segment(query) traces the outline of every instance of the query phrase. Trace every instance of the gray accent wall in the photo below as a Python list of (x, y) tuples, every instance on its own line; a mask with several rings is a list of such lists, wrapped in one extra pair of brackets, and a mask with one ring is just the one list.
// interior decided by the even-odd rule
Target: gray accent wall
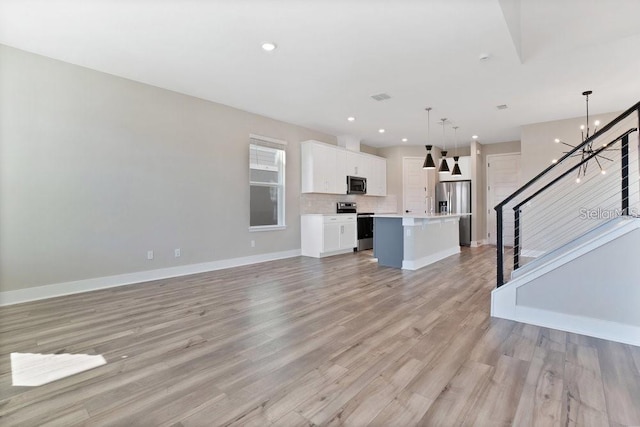
[[(300, 160), (299, 141), (313, 139), (335, 144), (335, 137), (215, 103), (106, 74), (0, 45), (0, 291), (8, 291), (43, 285), (276, 252), (300, 249)], [(288, 141), (286, 175), (286, 230), (249, 232), (248, 144), (251, 133)], [(147, 260), (147, 250), (154, 250), (154, 260)], [(175, 248), (181, 248), (181, 258), (174, 258)]]
[(640, 245), (640, 228), (635, 230), (599, 247), (552, 271), (533, 280), (517, 289), (517, 305), (561, 313), (594, 318), (636, 326), (640, 326), (640, 285), (640, 266), (637, 259)]

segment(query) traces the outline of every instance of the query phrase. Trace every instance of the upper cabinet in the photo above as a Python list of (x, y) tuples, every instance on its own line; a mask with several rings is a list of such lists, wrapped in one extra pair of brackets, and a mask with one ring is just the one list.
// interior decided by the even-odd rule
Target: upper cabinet
[(367, 177), (367, 194), (374, 196), (386, 196), (387, 192), (386, 175), (386, 159), (373, 156), (368, 156), (368, 164), (366, 170), (368, 174)]
[[(337, 150), (328, 145), (309, 141), (303, 143), (301, 148), (302, 156), (301, 172), (302, 176), (301, 193), (315, 193), (346, 194), (346, 153)], [(339, 178), (344, 175), (344, 179)]]
[(347, 151), (345, 149), (347, 161), (347, 168), (346, 175), (351, 176), (364, 177), (368, 178), (367, 174), (369, 171), (369, 158), (361, 153), (357, 152)]
[(302, 158), (301, 167), (301, 193), (346, 194), (346, 176), (355, 176), (367, 178), (367, 195), (376, 196), (386, 196), (386, 159), (369, 154), (354, 152), (338, 147), (316, 141), (306, 141), (301, 143), (301, 154)]

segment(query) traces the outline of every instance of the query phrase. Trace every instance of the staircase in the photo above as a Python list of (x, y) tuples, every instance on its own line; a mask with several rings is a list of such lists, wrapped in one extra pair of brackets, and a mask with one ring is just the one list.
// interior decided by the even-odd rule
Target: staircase
[[(591, 136), (587, 133), (583, 142), (567, 151), (565, 155), (496, 206), (497, 230), (497, 287), (492, 293), (492, 316), (588, 335), (640, 346), (640, 184), (638, 128), (640, 124), (640, 101)], [(512, 219), (514, 224), (513, 241), (504, 241), (503, 224)]]

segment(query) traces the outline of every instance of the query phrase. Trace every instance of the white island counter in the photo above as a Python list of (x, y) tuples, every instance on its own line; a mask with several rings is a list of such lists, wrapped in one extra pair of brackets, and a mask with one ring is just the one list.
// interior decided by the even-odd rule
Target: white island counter
[(393, 214), (376, 214), (374, 218), (374, 254), (380, 265), (411, 270), (416, 270), (423, 267), (460, 252), (459, 239), (459, 220), (461, 216), (470, 214), (405, 215)]

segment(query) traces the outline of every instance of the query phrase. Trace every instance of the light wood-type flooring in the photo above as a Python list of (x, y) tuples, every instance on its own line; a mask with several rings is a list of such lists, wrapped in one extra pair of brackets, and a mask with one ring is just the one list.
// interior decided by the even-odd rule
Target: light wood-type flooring
[[(300, 257), (173, 279), (140, 284), (0, 308), (0, 426), (61, 426), (90, 425), (145, 426), (310, 426), (314, 425), (387, 426), (511, 426), (607, 426), (640, 425), (640, 348), (489, 317), (490, 293), (495, 283), (494, 248), (463, 249), (462, 253), (415, 272), (379, 267), (368, 252), (318, 259)], [(9, 356), (10, 352), (102, 354), (108, 364), (40, 387), (12, 387)]]

